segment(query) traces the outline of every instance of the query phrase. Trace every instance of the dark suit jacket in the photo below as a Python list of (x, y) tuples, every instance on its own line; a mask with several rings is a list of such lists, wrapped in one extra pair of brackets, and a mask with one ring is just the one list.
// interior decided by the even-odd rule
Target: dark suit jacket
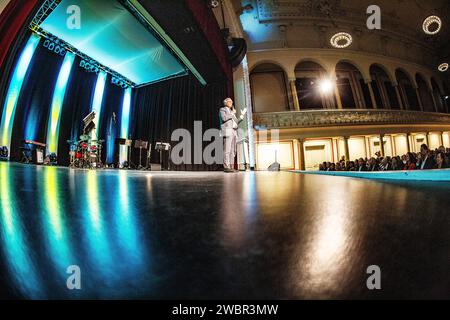
[[(429, 155), (425, 162), (425, 165), (423, 166), (423, 170), (427, 170), (434, 169), (436, 164), (435, 163), (434, 159), (430, 156)], [(420, 164), (419, 169), (422, 169), (422, 162), (421, 165)]]

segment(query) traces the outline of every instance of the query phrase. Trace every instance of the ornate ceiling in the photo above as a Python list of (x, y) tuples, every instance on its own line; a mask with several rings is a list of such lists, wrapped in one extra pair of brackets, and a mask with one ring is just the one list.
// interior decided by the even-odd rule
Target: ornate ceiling
[[(450, 0), (310, 0), (232, 0), (234, 8), (241, 21), (249, 43), (250, 50), (268, 49), (283, 47), (297, 48), (308, 47), (328, 47), (328, 35), (338, 30), (350, 32), (356, 39), (356, 44), (352, 49), (374, 52), (381, 49), (370, 48), (368, 44), (358, 46), (358, 38), (373, 37), (371, 41), (387, 44), (392, 43), (400, 44), (408, 50), (413, 47), (428, 51), (428, 55), (444, 57), (449, 55), (450, 23)], [(368, 6), (375, 4), (381, 8), (382, 30), (368, 30), (366, 24), (368, 16), (366, 12)], [(443, 21), (442, 29), (439, 34), (432, 36), (426, 35), (422, 30), (423, 20), (430, 15), (438, 15)], [(313, 37), (321, 37), (325, 38), (316, 43), (306, 38), (312, 33), (316, 33)], [(240, 9), (250, 4), (254, 10), (246, 10)]]

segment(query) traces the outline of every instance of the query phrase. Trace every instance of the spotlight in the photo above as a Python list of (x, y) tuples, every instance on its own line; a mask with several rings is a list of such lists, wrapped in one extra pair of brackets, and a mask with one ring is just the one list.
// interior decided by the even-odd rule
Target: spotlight
[(349, 34), (344, 32), (340, 32), (336, 34), (332, 36), (332, 37), (330, 40), (331, 45), (336, 48), (345, 48), (351, 45), (353, 41), (352, 36)]
[(243, 7), (244, 11), (249, 12), (253, 11), (254, 7), (250, 4), (248, 4)]
[(333, 82), (329, 79), (323, 79), (319, 84), (319, 89), (322, 94), (330, 94), (333, 90), (333, 86), (334, 88)]
[(433, 35), (439, 33), (439, 30), (440, 32), (442, 26), (442, 22), (440, 18), (437, 16), (430, 16), (426, 18), (423, 23), (423, 30), (426, 34)]
[(438, 70), (441, 72), (446, 72), (449, 68), (449, 64), (447, 63), (443, 63), (438, 66)]
[(217, 0), (210, 0), (208, 4), (209, 7), (213, 8), (217, 8), (220, 4), (221, 3)]

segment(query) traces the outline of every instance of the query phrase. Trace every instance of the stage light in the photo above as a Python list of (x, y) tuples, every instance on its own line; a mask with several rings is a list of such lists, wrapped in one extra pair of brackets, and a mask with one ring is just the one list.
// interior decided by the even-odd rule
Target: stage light
[(248, 4), (243, 7), (244, 11), (248, 12), (246, 13), (253, 11), (254, 8), (252, 4)]
[(333, 82), (329, 79), (324, 79), (319, 82), (319, 89), (322, 94), (330, 94), (333, 90), (334, 86)]
[(213, 8), (217, 8), (220, 4), (221, 3), (217, 0), (210, 0), (208, 6), (209, 4), (209, 7)]
[[(127, 139), (128, 139), (129, 135), (129, 124), (130, 120), (131, 102), (131, 95), (132, 91), (131, 88), (125, 89), (122, 107), (121, 126), (120, 134), (120, 138)], [(120, 163), (122, 163), (128, 160), (128, 147), (126, 146), (120, 146)]]
[(0, 145), (7, 146), (9, 150), (11, 146), (11, 138), (16, 109), (25, 76), (29, 68), (33, 56), (40, 41), (40, 37), (35, 34), (32, 34), (25, 47), (16, 65), (10, 81), (3, 109), (0, 128)]
[(49, 50), (59, 55), (64, 56), (65, 56), (66, 52), (65, 48), (59, 43), (59, 39), (52, 40), (48, 39), (44, 41), (43, 46)]
[(52, 103), (49, 117), (47, 127), (47, 143), (48, 153), (53, 153), (57, 154), (58, 149), (58, 145), (60, 122), (61, 114), (67, 85), (75, 58), (75, 55), (71, 53), (67, 53), (61, 67), (56, 84), (54, 91)]
[(441, 72), (446, 72), (449, 68), (449, 64), (447, 63), (443, 63), (438, 66), (438, 70)]
[(330, 40), (331, 45), (336, 48), (344, 48), (348, 47), (352, 44), (353, 40), (351, 35), (347, 33), (343, 32), (341, 32), (332, 36), (332, 37)]
[(85, 69), (87, 72), (98, 73), (100, 70), (100, 65), (94, 61), (82, 60), (81, 60), (79, 65), (80, 67)]
[[(426, 34), (433, 35), (439, 33), (439, 30), (440, 32), (442, 26), (442, 22), (440, 18), (438, 16), (434, 16), (434, 15), (426, 18), (423, 23), (423, 30)], [(432, 28), (434, 25), (434, 29)]]
[(96, 129), (96, 137), (93, 138), (97, 139), (99, 136), (99, 122), (102, 109), (102, 105), (104, 92), (107, 76), (106, 72), (102, 71), (98, 74), (95, 90), (94, 93), (91, 112), (92, 110), (97, 116), (94, 121)]

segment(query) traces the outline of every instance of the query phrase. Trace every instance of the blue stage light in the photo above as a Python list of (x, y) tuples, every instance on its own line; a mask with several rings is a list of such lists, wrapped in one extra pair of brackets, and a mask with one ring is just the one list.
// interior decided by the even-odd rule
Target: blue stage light
[(101, 115), (103, 98), (107, 75), (105, 72), (101, 71), (98, 75), (92, 103), (92, 107), (91, 111), (94, 111), (97, 115), (94, 121), (96, 126), (96, 135), (95, 139), (99, 140), (98, 139), (99, 135), (99, 122)]
[(9, 86), (3, 109), (0, 128), (0, 145), (7, 146), (9, 150), (11, 146), (11, 138), (17, 104), (22, 88), (23, 82), (29, 68), (30, 63), (40, 40), (39, 36), (33, 34), (28, 41), (24, 49), (14, 70)]
[[(121, 128), (120, 134), (120, 138), (128, 139), (129, 137), (129, 126), (131, 106), (131, 98), (132, 88), (127, 88), (129, 89), (125, 89), (125, 90), (122, 107)], [(120, 162), (121, 164), (128, 160), (128, 147), (126, 146), (120, 146)]]
[(68, 81), (72, 68), (73, 63), (75, 59), (75, 55), (71, 53), (67, 53), (60, 70), (56, 85), (54, 90), (53, 99), (48, 122), (47, 126), (47, 142), (48, 154), (53, 153), (57, 154), (58, 148), (59, 133), (61, 116), (64, 99)]

